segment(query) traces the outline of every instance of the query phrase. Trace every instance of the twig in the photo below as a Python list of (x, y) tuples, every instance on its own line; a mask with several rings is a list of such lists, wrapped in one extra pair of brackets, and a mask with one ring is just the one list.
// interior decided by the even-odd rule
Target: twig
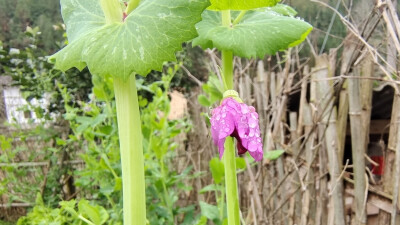
[[(0, 167), (31, 167), (44, 166), (48, 165), (48, 162), (21, 162), (19, 163), (0, 163)], [(57, 165), (66, 164), (84, 164), (85, 162), (81, 160), (71, 160), (71, 161), (57, 162)]]
[(190, 78), (195, 82), (201, 87), (203, 84), (202, 82), (193, 75), (190, 73), (190, 72), (185, 66), (181, 65), (180, 66), (186, 73), (189, 77)]

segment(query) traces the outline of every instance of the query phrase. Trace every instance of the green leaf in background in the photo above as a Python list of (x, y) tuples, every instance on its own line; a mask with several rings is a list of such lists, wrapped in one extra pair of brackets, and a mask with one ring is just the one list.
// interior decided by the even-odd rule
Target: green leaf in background
[(99, 225), (103, 224), (108, 220), (109, 216), (106, 210), (102, 207), (98, 205), (94, 206), (90, 205), (88, 201), (85, 199), (81, 199), (78, 204), (79, 213), (83, 214), (86, 218), (86, 215), (94, 224)]
[(200, 203), (201, 214), (211, 220), (214, 220), (219, 218), (219, 211), (218, 207), (207, 203), (202, 201), (200, 201), (199, 205)]
[(202, 86), (203, 91), (209, 95), (209, 101), (211, 104), (211, 105), (222, 100), (224, 89), (222, 83), (216, 75), (210, 75), (208, 80), (207, 83)]
[(144, 76), (151, 70), (161, 70), (164, 61), (176, 61), (174, 53), (181, 49), (181, 43), (190, 40), (196, 36), (194, 25), (202, 19), (200, 15), (209, 3), (204, 0), (163, 0), (141, 1), (140, 5), (128, 15), (125, 20), (117, 23), (106, 24), (105, 16), (98, 0), (61, 0), (63, 18), (66, 24), (69, 43), (66, 47), (49, 58), (55, 63), (56, 68), (64, 71), (72, 67), (82, 69), (87, 65), (92, 74), (117, 76), (125, 78), (133, 73), (137, 73)]
[(198, 221), (197, 221), (196, 225), (206, 225), (207, 223), (207, 217), (203, 216), (202, 215)]
[(218, 191), (220, 189), (219, 186), (218, 186), (215, 184), (212, 184), (208, 185), (200, 190), (199, 193), (202, 194), (203, 194), (210, 191)]
[(210, 0), (211, 4), (211, 6), (207, 9), (212, 10), (246, 10), (264, 7), (268, 7), (276, 5), (280, 0)]
[(209, 164), (212, 175), (213, 178), (216, 184), (222, 183), (225, 172), (224, 167), (224, 163), (220, 160), (217, 158), (215, 157), (210, 160)]
[(199, 96), (198, 94), (198, 102), (203, 106), (207, 107), (211, 106), (211, 104), (207, 97), (204, 95), (200, 94)]
[(258, 57), (261, 58), (266, 54), (273, 54), (278, 51), (286, 49), (297, 45), (301, 43), (312, 29), (311, 25), (299, 19), (292, 17), (284, 16), (268, 9), (252, 11), (247, 12), (241, 21), (232, 27), (227, 27), (222, 25), (220, 12), (206, 10), (203, 14), (203, 20), (196, 25), (199, 36), (193, 40), (193, 45), (199, 45), (205, 48), (211, 48), (215, 47), (221, 50), (226, 50), (233, 51), (233, 54), (241, 57), (250, 58)]
[(281, 156), (284, 152), (284, 150), (274, 150), (266, 152), (266, 154), (264, 154), (264, 158), (270, 160), (275, 160)]
[(245, 159), (240, 157), (236, 157), (236, 169), (244, 169), (246, 168), (246, 164)]

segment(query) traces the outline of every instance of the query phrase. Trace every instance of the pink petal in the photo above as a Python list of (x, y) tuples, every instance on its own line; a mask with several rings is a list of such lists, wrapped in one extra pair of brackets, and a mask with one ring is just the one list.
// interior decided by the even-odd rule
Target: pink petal
[(247, 105), (243, 103), (239, 103), (232, 98), (227, 98), (222, 101), (221, 105), (213, 110), (212, 113), (211, 123), (212, 127), (211, 131), (214, 143), (218, 146), (220, 157), (221, 159), (224, 152), (224, 143), (227, 136), (231, 136), (237, 139), (238, 154), (243, 154), (247, 151), (249, 151), (250, 155), (257, 161), (261, 160), (263, 156), (263, 150), (259, 127), (258, 115), (255, 111), (255, 108)]

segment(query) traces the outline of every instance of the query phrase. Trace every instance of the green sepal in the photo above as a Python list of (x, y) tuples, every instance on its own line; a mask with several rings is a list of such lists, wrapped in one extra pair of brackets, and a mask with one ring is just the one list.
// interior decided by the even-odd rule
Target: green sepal
[(145, 76), (152, 70), (161, 70), (164, 61), (176, 61), (175, 52), (182, 49), (181, 43), (193, 39), (197, 34), (194, 25), (201, 20), (201, 13), (210, 4), (205, 0), (145, 0), (126, 17), (125, 21), (111, 23), (107, 24), (103, 11), (98, 0), (61, 0), (63, 18), (66, 25), (69, 44), (60, 51), (50, 57), (50, 61), (55, 62), (56, 68), (64, 71), (72, 67), (76, 67), (80, 70), (87, 66), (92, 74), (103, 75), (110, 75), (126, 79), (132, 72)]
[(223, 94), (223, 98), (221, 102), (225, 99), (228, 98), (232, 98), (238, 102), (239, 103), (243, 103), (243, 101), (239, 96), (238, 92), (234, 90), (226, 90)]
[[(246, 58), (254, 58), (256, 57), (263, 58), (265, 54), (274, 54), (278, 51), (286, 49), (297, 45), (305, 39), (312, 29), (311, 25), (304, 21), (296, 18), (283, 15), (267, 8), (262, 10), (250, 11), (246, 13), (240, 22), (230, 27), (222, 25), (220, 12), (207, 10), (202, 14), (203, 20), (196, 25), (199, 36), (193, 40), (193, 45), (198, 45), (204, 48), (216, 48), (220, 50), (232, 51), (234, 55)], [(232, 13), (234, 18), (238, 13)]]

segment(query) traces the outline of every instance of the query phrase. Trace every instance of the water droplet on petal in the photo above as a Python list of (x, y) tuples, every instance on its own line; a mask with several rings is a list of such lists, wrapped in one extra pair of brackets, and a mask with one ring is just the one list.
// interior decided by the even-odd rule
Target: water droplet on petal
[(239, 105), (241, 106), (241, 111), (243, 114), (247, 114), (249, 111), (249, 109), (247, 105), (243, 104)]
[(258, 146), (257, 147), (258, 144), (253, 140), (249, 142), (248, 149), (250, 151), (255, 151), (256, 150)]
[(250, 137), (254, 137), (255, 134), (254, 129), (250, 129), (249, 136)]
[(255, 128), (257, 125), (257, 121), (255, 119), (251, 118), (250, 117), (248, 123), (249, 121), (249, 127), (251, 128)]

